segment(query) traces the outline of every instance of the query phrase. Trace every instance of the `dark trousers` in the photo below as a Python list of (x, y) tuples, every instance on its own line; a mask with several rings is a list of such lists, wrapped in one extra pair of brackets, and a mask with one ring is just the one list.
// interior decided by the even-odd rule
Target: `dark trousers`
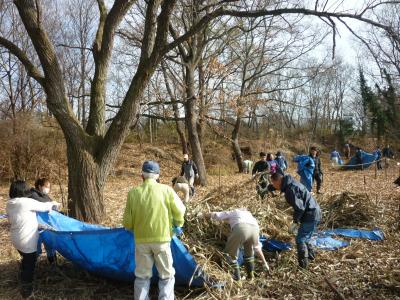
[(21, 283), (24, 284), (29, 284), (33, 282), (34, 274), (35, 267), (37, 259), (37, 252), (29, 253), (24, 253), (20, 251), (18, 251), (22, 257), (21, 268), (21, 274), (20, 272), (21, 278)]
[(322, 175), (319, 173), (314, 173), (313, 177), (316, 182), (317, 186), (317, 191), (320, 191), (322, 183)]

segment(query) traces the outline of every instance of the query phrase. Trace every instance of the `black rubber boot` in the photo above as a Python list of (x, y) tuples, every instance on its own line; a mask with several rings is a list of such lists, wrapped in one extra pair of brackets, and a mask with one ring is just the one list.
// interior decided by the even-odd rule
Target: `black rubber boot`
[(306, 269), (308, 266), (308, 250), (306, 244), (298, 244), (297, 246), (298, 262), (300, 267)]
[(247, 274), (247, 278), (251, 280), (252, 279), (254, 278), (254, 256), (250, 256), (252, 257), (246, 257), (244, 258), (244, 262)]
[(308, 252), (308, 259), (310, 260), (314, 260), (316, 256), (316, 254), (314, 250), (314, 249), (311, 244), (307, 243), (306, 244)]
[(20, 292), (21, 295), (23, 299), (27, 299), (28, 298), (32, 295), (33, 291), (33, 284), (31, 283), (21, 283)]
[(232, 277), (235, 281), (239, 281), (241, 279), (240, 272), (240, 267), (237, 261), (237, 260), (230, 262), (230, 268), (232, 273)]

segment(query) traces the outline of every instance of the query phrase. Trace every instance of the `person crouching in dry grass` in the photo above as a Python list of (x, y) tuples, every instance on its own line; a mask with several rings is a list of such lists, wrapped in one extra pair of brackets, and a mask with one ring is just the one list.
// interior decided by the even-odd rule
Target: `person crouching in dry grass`
[(234, 280), (241, 280), (240, 271), (240, 267), (238, 261), (239, 250), (243, 245), (244, 251), (244, 262), (246, 269), (248, 279), (254, 279), (254, 255), (255, 253), (262, 259), (265, 272), (269, 270), (269, 268), (262, 251), (259, 240), (259, 226), (257, 221), (250, 212), (243, 208), (235, 209), (231, 211), (213, 212), (204, 214), (204, 217), (222, 221), (228, 221), (232, 230), (227, 242), (224, 252), (227, 254), (227, 259), (232, 272), (232, 276)]

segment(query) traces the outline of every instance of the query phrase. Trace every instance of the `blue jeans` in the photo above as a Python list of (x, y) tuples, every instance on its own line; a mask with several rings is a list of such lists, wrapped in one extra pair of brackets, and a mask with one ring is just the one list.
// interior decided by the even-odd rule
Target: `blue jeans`
[(316, 230), (319, 221), (315, 221), (313, 222), (309, 222), (301, 223), (296, 237), (296, 243), (297, 245), (310, 243), (309, 242), (313, 234)]

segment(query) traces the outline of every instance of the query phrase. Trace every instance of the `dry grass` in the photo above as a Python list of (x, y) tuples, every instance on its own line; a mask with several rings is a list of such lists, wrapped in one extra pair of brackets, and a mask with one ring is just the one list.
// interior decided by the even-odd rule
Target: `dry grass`
[[(324, 194), (316, 196), (324, 210), (327, 220), (332, 219), (334, 224), (345, 221), (351, 220), (351, 226), (359, 226), (365, 228), (379, 227), (384, 230), (386, 238), (384, 242), (375, 242), (364, 240), (352, 240), (350, 246), (333, 252), (320, 251), (315, 263), (306, 271), (297, 269), (295, 251), (290, 251), (278, 255), (268, 254), (267, 259), (271, 266), (271, 272), (267, 274), (259, 272), (257, 278), (251, 282), (245, 280), (239, 283), (232, 281), (223, 263), (221, 252), (229, 230), (229, 226), (206, 221), (197, 217), (198, 212), (227, 209), (237, 207), (246, 207), (256, 216), (260, 223), (262, 233), (278, 239), (294, 242), (293, 237), (287, 234), (287, 226), (291, 220), (291, 210), (280, 195), (261, 202), (256, 196), (254, 182), (250, 181), (249, 175), (233, 174), (222, 176), (210, 176), (208, 187), (198, 187), (195, 198), (189, 203), (186, 218), (185, 233), (182, 239), (196, 259), (211, 277), (226, 284), (224, 289), (212, 289), (208, 288), (197, 290), (177, 288), (177, 299), (333, 299), (338, 295), (327, 283), (327, 279), (346, 299), (400, 299), (400, 252), (399, 215), (400, 191), (390, 183), (397, 177), (398, 169), (389, 169), (387, 180), (382, 171), (375, 180), (373, 170), (338, 172), (331, 170), (325, 170)], [(36, 299), (133, 299), (133, 288), (131, 284), (113, 282), (99, 278), (76, 268), (68, 262), (61, 260), (58, 270), (51, 269), (45, 258), (41, 257), (38, 265)], [(172, 177), (178, 173), (179, 166), (171, 148), (163, 147), (163, 153), (145, 146), (137, 153), (132, 145), (125, 145), (120, 159), (113, 175), (109, 177), (105, 192), (107, 216), (103, 223), (107, 225), (120, 225), (127, 192), (132, 187), (140, 183), (139, 168), (142, 161), (146, 158), (154, 158), (161, 161), (163, 183), (169, 184)], [(19, 299), (17, 281), (18, 255), (9, 242), (7, 221), (0, 220), (0, 232), (2, 239), (0, 250), (0, 299)], [(7, 199), (7, 186), (3, 185), (0, 189), (0, 213), (4, 211), (5, 203)], [(341, 192), (346, 192), (355, 202), (341, 199)], [(358, 213), (363, 210), (360, 205), (368, 207), (367, 219)], [(55, 197), (61, 196), (58, 186), (52, 192)], [(364, 186), (364, 174), (368, 182)]]

